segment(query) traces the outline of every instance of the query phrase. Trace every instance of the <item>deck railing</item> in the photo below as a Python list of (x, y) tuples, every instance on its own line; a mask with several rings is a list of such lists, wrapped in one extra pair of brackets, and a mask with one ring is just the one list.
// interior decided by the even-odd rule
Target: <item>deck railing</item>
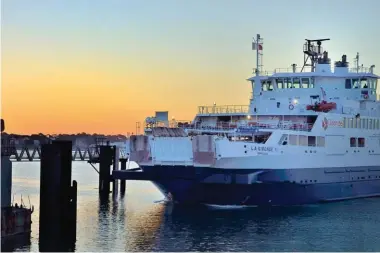
[[(302, 67), (296, 67), (294, 70), (293, 67), (289, 67), (287, 68), (276, 68), (272, 73), (272, 74), (281, 73), (300, 73), (302, 69)], [(355, 68), (349, 68), (348, 71), (350, 73), (373, 74), (373, 69), (366, 67), (359, 67), (359, 69)], [(263, 71), (259, 74), (266, 77), (270, 71)], [(335, 69), (332, 65), (331, 68), (331, 72), (334, 73)], [(306, 70), (309, 71), (309, 69)]]
[(214, 105), (216, 106), (199, 106), (198, 109), (198, 114), (202, 115), (203, 114), (225, 114), (238, 113), (247, 114), (249, 111), (249, 106), (247, 105), (226, 105), (218, 106)]
[(213, 126), (202, 123), (190, 124), (183, 126), (186, 130), (192, 131), (193, 130), (198, 132), (203, 131), (207, 132), (208, 131), (213, 132), (211, 131), (222, 132), (220, 131), (229, 132), (245, 132), (256, 131), (262, 129), (278, 129), (282, 130), (305, 131), (311, 131), (313, 124), (309, 123), (302, 123), (281, 121), (277, 123), (261, 121), (257, 122), (250, 122), (237, 124), (235, 123), (218, 123), (217, 125)]
[(359, 67), (359, 69), (355, 68), (349, 68), (349, 72), (352, 73), (356, 73), (371, 74), (373, 73), (373, 69), (366, 67)]

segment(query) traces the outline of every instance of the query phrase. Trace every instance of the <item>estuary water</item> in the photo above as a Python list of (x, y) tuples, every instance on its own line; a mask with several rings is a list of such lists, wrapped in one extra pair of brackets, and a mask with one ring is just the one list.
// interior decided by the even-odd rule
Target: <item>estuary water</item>
[[(373, 198), (299, 207), (247, 208), (204, 206), (189, 208), (180, 208), (160, 202), (164, 197), (151, 182), (127, 181), (125, 195), (110, 196), (107, 201), (100, 201), (98, 195), (98, 174), (87, 162), (73, 162), (73, 177), (78, 183), (77, 240), (75, 246), (76, 251), (90, 251), (95, 252), (108, 251), (227, 251), (380, 251), (380, 198)], [(25, 204), (29, 204), (28, 196), (35, 210), (32, 216), (32, 230), (31, 239), (26, 244), (9, 245), (1, 250), (18, 251), (38, 251), (39, 192), (40, 162), (13, 162), (13, 190), (14, 200), (20, 203), (21, 194)]]

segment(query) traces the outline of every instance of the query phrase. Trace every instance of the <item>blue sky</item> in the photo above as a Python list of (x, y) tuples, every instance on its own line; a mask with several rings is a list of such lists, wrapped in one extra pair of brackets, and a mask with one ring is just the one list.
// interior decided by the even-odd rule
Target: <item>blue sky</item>
[[(6, 46), (13, 47), (6, 42), (17, 43), (16, 39), (22, 37), (19, 33), (29, 36), (29, 40), (36, 39), (43, 43), (65, 43), (81, 50), (89, 50), (93, 47), (105, 53), (114, 53), (123, 56), (130, 54), (162, 59), (163, 52), (175, 63), (180, 64), (181, 58), (206, 66), (211, 63), (227, 65), (236, 64), (236, 61), (247, 61), (250, 57), (250, 39), (258, 32), (265, 38), (264, 51), (264, 64), (269, 68), (279, 67), (284, 64), (288, 66), (294, 61), (299, 61), (302, 57), (302, 45), (305, 38), (321, 38), (328, 37), (333, 40), (325, 44), (330, 51), (330, 55), (337, 57), (344, 53), (348, 54), (348, 59), (354, 58), (356, 51), (360, 52), (364, 63), (370, 64), (379, 60), (380, 54), (377, 44), (380, 38), (379, 19), (380, 1), (374, 0), (355, 1), (351, 0), (336, 0), (304, 1), (296, 0), (284, 1), (280, 0), (264, 1), (231, 0), (185, 1), (165, 0), (161, 1), (147, 0), (138, 1), (122, 0), (67, 0), (63, 1), (49, 0), (30, 1), (26, 0), (4, 0), (3, 5), (3, 34)], [(227, 61), (230, 57), (232, 62)]]
[[(317, 1), (283, 0), (250, 1), (246, 0), (142, 0), (138, 1), (126, 0), (2, 0), (2, 112), (10, 119), (8, 125), (15, 131), (26, 131), (25, 126), (39, 130), (41, 120), (49, 119), (50, 125), (46, 125), (46, 131), (68, 129), (72, 131), (100, 131), (104, 129), (120, 133), (122, 129), (134, 130), (136, 121), (142, 121), (156, 110), (166, 110), (182, 119), (191, 119), (196, 112), (196, 106), (204, 104), (248, 104), (250, 86), (246, 79), (252, 75), (252, 70), (255, 66), (255, 54), (251, 49), (252, 38), (259, 32), (264, 39), (264, 70), (272, 71), (276, 68), (289, 68), (293, 62), (302, 67), (303, 59), (302, 47), (306, 39), (331, 38), (324, 45), (332, 61), (338, 61), (344, 53), (353, 68), (355, 53), (360, 52), (360, 63), (367, 67), (375, 63), (375, 73), (380, 74), (380, 36), (379, 21), (380, 0), (321, 0)], [(60, 99), (51, 107), (52, 94), (58, 93), (69, 100)], [(28, 115), (21, 110), (25, 105), (36, 114)], [(63, 115), (68, 115), (77, 120), (71, 124)], [(97, 104), (105, 96), (110, 102)], [(103, 119), (102, 124), (94, 120), (95, 115)], [(129, 115), (120, 122), (120, 113)], [(68, 108), (64, 101), (70, 101), (72, 107)], [(115, 120), (120, 124), (112, 124)]]

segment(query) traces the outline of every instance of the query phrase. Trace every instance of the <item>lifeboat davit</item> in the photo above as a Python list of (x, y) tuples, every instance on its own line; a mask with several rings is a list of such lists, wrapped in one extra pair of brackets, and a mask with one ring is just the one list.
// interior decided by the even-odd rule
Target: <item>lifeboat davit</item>
[(319, 103), (317, 103), (314, 105), (307, 105), (306, 108), (308, 110), (319, 111), (323, 112), (327, 112), (333, 109), (336, 109), (336, 103), (332, 102), (327, 102), (323, 100)]

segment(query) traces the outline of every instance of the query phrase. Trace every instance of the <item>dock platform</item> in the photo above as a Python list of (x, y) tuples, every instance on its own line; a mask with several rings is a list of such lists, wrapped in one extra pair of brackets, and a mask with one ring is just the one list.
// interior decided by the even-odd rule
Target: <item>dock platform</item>
[(160, 178), (160, 176), (156, 174), (144, 172), (140, 170), (127, 170), (129, 171), (123, 170), (116, 170), (112, 172), (112, 178), (116, 180), (132, 180), (151, 181)]

